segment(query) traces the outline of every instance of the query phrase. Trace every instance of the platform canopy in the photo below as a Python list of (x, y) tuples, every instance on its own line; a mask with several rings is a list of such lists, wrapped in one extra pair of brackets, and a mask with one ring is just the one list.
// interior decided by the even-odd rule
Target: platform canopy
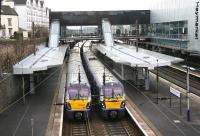
[(68, 47), (69, 46), (59, 46), (61, 47), (53, 48), (48, 48), (46, 47), (41, 49), (36, 52), (36, 55), (32, 54), (23, 60), (13, 66), (13, 73), (16, 74), (32, 74), (37, 71), (47, 70), (49, 68), (55, 67), (63, 64), (64, 59), (66, 51)]
[(97, 44), (99, 45), (94, 45), (94, 49), (95, 48), (103, 54), (105, 55), (116, 63), (118, 63), (131, 66), (132, 67), (148, 67), (148, 69), (154, 69), (155, 67), (162, 66), (168, 66), (172, 64), (173, 63), (177, 63), (183, 61), (183, 59), (178, 58), (163, 54), (156, 52), (151, 51), (144, 49), (138, 48), (138, 53), (136, 47), (128, 45), (120, 44), (115, 44), (115, 46), (106, 46), (102, 44)]

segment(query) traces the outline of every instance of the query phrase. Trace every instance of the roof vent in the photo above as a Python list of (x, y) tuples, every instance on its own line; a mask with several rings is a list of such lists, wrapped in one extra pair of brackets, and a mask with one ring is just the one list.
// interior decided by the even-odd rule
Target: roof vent
[(41, 62), (45, 62), (49, 60), (46, 59), (42, 59), (44, 60), (41, 60)]
[(94, 57), (88, 59), (90, 60), (88, 61), (95, 60), (97, 59)]
[(143, 59), (147, 59), (151, 57), (148, 56), (144, 56), (146, 57), (143, 57)]

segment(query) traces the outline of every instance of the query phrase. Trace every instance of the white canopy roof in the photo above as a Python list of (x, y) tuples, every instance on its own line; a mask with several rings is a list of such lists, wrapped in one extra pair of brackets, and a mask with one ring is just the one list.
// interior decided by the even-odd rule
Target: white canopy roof
[(138, 47), (138, 53), (135, 46), (125, 45), (115, 44), (115, 46), (105, 46), (101, 44), (98, 45), (95, 45), (94, 48), (95, 48), (107, 56), (115, 62), (118, 63), (128, 65), (132, 67), (147, 67), (150, 69), (154, 69), (154, 67), (161, 66), (168, 66), (172, 64), (173, 63), (175, 63), (183, 61), (183, 59), (178, 58), (163, 54), (156, 52), (151, 51), (139, 48)]
[(59, 46), (61, 47), (53, 48), (46, 48), (48, 47), (43, 48), (36, 52), (36, 55), (32, 54), (23, 60), (13, 66), (13, 73), (16, 74), (33, 74), (34, 70), (35, 71), (47, 70), (49, 68), (61, 65), (63, 64), (64, 57), (68, 46)]

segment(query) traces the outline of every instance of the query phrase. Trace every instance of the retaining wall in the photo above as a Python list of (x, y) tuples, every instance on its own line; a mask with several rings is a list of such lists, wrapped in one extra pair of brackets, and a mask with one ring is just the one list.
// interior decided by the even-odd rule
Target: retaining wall
[[(2, 110), (3, 110), (10, 104), (22, 96), (23, 92), (22, 87), (22, 76), (11, 75), (7, 77), (0, 81), (0, 112), (2, 112)], [(28, 76), (24, 76), (25, 80), (25, 91), (27, 92), (29, 89), (29, 78)]]

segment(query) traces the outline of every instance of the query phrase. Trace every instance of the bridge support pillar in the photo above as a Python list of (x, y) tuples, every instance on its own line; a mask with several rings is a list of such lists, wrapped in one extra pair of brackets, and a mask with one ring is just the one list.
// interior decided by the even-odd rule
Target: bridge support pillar
[(148, 68), (145, 68), (145, 90), (149, 90), (149, 73)]
[(31, 74), (30, 77), (30, 94), (35, 94), (35, 85), (34, 78), (34, 74)]

